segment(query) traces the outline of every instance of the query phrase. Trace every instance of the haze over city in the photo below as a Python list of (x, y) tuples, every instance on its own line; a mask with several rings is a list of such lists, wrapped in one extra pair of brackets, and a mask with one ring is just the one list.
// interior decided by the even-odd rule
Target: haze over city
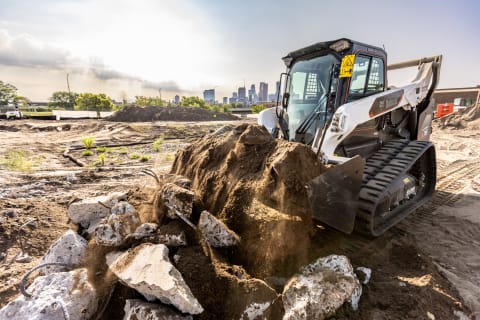
[[(116, 100), (133, 99), (135, 95), (158, 95), (161, 88), (163, 99), (172, 99), (177, 94), (202, 96), (203, 90), (215, 88), (218, 101), (224, 96), (230, 97), (239, 86), (268, 82), (270, 94), (275, 91), (275, 82), (284, 68), (281, 58), (290, 51), (318, 42), (344, 37), (386, 48), (390, 63), (443, 53), (442, 75), (439, 88), (475, 86), (479, 84), (480, 67), (477, 58), (480, 47), (478, 39), (480, 3), (473, 1), (404, 1), (400, 2), (370, 1), (359, 2), (355, 1), (240, 1), (234, 2), (173, 0), (159, 1), (149, 0), (133, 1), (123, 0), (81, 1), (77, 0), (15, 1), (0, 0), (0, 79), (16, 86), (19, 94), (34, 100), (47, 100), (54, 91), (66, 90), (66, 74), (69, 73), (71, 89), (77, 92), (104, 92)], [(405, 81), (408, 75), (399, 75), (397, 81)]]

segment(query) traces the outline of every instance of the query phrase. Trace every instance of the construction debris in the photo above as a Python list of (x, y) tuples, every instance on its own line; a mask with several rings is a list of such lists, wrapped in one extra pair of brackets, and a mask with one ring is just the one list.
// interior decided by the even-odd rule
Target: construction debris
[(32, 297), (21, 296), (11, 302), (0, 310), (0, 319), (21, 320), (27, 319), (38, 320), (62, 320), (66, 319), (75, 320), (82, 320), (89, 319), (96, 314), (98, 304), (96, 291), (89, 282), (87, 276), (87, 270), (83, 268), (68, 272), (59, 272), (37, 277), (30, 286), (28, 290)]
[(193, 295), (183, 279), (180, 273), (170, 262), (168, 255), (169, 252), (167, 246), (160, 244), (142, 244), (122, 254), (114, 253), (107, 254), (107, 263), (111, 271), (119, 278), (121, 282), (144, 295), (153, 296), (166, 304), (171, 304), (178, 308), (182, 313), (198, 314), (203, 312), (203, 308), (198, 301)]
[(95, 239), (97, 244), (105, 246), (118, 246), (124, 243), (128, 236), (134, 232), (140, 224), (140, 218), (136, 210), (130, 204), (123, 202), (125, 203), (119, 203), (120, 206), (115, 206), (116, 210), (111, 209), (113, 213), (107, 217), (100, 220), (94, 231)]
[(149, 303), (136, 299), (127, 299), (125, 305), (124, 309), (125, 315), (123, 320), (193, 320), (192, 316), (188, 315), (183, 315), (177, 312), (166, 306), (157, 304)]
[(101, 196), (97, 197), (84, 199), (80, 201), (71, 203), (68, 209), (68, 216), (72, 222), (78, 224), (83, 228), (89, 230), (89, 235), (92, 232), (101, 219), (110, 215), (112, 207), (122, 199), (125, 199), (126, 194), (117, 192), (116, 193), (112, 193), (105, 196)]
[(192, 213), (194, 193), (187, 189), (181, 187), (176, 184), (171, 183), (164, 184), (159, 193), (167, 209), (167, 217), (171, 219), (176, 219), (179, 215), (189, 219)]
[[(82, 237), (73, 231), (69, 229), (64, 235), (52, 244), (43, 258), (41, 259), (40, 264), (52, 263), (53, 262), (60, 263), (65, 266), (72, 268), (79, 266), (87, 250), (87, 241)], [(53, 265), (49, 265), (40, 270), (40, 274), (46, 274), (54, 272), (64, 271), (64, 267)]]
[(211, 247), (229, 247), (237, 245), (241, 241), (238, 235), (227, 227), (225, 224), (205, 210), (201, 213), (199, 221), (198, 227), (207, 240)]
[(330, 256), (318, 259), (316, 262), (303, 268), (300, 272), (291, 279), (285, 287), (282, 295), (285, 311), (284, 319), (323, 319), (334, 314), (336, 310), (342, 306), (345, 302), (349, 301), (355, 311), (358, 307), (358, 304), (362, 290), (361, 286), (353, 271), (353, 267), (345, 256), (330, 255)]

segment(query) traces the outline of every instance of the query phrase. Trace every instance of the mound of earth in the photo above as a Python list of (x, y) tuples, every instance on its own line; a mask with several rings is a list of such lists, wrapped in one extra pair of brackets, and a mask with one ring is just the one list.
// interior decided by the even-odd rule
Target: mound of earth
[(465, 128), (469, 127), (470, 122), (474, 122), (475, 120), (480, 119), (480, 104), (466, 108), (458, 110), (458, 111), (441, 118), (440, 121), (440, 127), (443, 128), (449, 127), (460, 128)]
[(172, 173), (184, 176), (192, 180), (192, 188), (195, 192), (195, 209), (197, 215), (203, 210), (207, 210), (222, 220), (243, 238), (238, 252), (231, 254), (236, 263), (241, 264), (254, 276), (261, 277), (277, 274), (290, 274), (298, 265), (306, 262), (305, 249), (309, 244), (310, 234), (312, 230), (311, 213), (306, 186), (309, 181), (322, 173), (324, 168), (314, 153), (308, 146), (275, 139), (263, 127), (243, 124), (230, 131), (209, 135), (194, 143), (178, 153), (172, 168)]
[(230, 113), (220, 112), (215, 112), (210, 110), (194, 107), (166, 107), (150, 106), (146, 107), (126, 106), (109, 117), (105, 120), (117, 122), (138, 122), (161, 121), (222, 121), (239, 120), (239, 118)]

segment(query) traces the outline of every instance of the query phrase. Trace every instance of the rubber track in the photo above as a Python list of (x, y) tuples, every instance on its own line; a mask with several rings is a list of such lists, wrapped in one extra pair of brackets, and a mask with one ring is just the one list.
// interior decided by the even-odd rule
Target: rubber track
[[(356, 230), (364, 234), (377, 236), (382, 233), (392, 225), (408, 214), (401, 211), (396, 215), (389, 218), (390, 223), (378, 233), (372, 232), (372, 228), (375, 212), (378, 205), (382, 200), (388, 187), (392, 183), (400, 176), (407, 172), (427, 149), (431, 147), (431, 143), (423, 141), (408, 141), (403, 140), (390, 142), (383, 147), (373, 156), (367, 160), (366, 165), (362, 188), (359, 195), (359, 208), (357, 213), (355, 226)], [(386, 160), (382, 163), (375, 161), (380, 158)]]

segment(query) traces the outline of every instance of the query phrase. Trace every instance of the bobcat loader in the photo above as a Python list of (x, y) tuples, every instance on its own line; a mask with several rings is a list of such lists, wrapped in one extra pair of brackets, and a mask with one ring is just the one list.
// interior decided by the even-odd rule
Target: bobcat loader
[[(429, 200), (434, 192), (436, 180), (436, 159), (434, 145), (429, 141), (434, 108), (432, 96), (438, 82), (442, 59), (441, 55), (395, 64), (387, 66), (387, 55), (383, 49), (347, 39), (341, 39), (334, 41), (322, 42), (291, 52), (283, 58), (287, 71), (281, 75), (277, 106), (260, 112), (258, 121), (276, 137), (309, 145), (328, 169), (325, 173), (313, 179), (307, 187), (314, 218), (343, 232), (350, 233), (355, 230), (371, 236), (378, 236)], [(401, 87), (388, 87), (387, 70), (418, 66), (418, 73), (411, 83)]]

